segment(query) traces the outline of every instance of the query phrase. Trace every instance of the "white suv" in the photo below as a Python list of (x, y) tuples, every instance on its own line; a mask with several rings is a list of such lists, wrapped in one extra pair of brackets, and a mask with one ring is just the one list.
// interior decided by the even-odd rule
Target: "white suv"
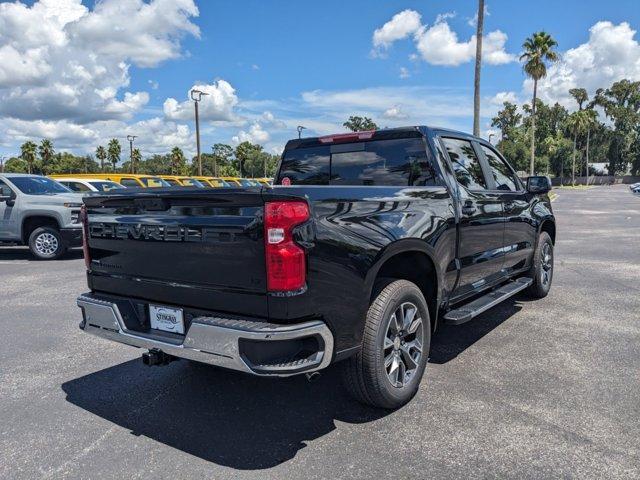
[(120, 184), (109, 180), (68, 177), (56, 177), (54, 180), (62, 184), (74, 192), (84, 193), (85, 192), (107, 192), (113, 190), (127, 188)]

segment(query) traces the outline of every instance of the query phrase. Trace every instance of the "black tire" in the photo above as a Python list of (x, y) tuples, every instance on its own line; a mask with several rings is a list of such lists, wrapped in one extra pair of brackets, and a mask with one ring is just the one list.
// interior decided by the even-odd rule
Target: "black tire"
[(533, 262), (529, 275), (533, 278), (533, 284), (527, 289), (527, 293), (531, 298), (540, 299), (547, 296), (551, 287), (553, 276), (553, 266), (554, 246), (552, 240), (547, 232), (541, 232), (536, 249), (534, 253)]
[[(369, 307), (365, 323), (362, 345), (360, 351), (354, 356), (343, 362), (343, 382), (348, 392), (359, 402), (373, 406), (388, 409), (396, 409), (410, 401), (418, 390), (427, 363), (430, 345), (431, 329), (429, 313), (425, 299), (419, 288), (412, 282), (405, 280), (391, 280), (389, 284), (382, 288)], [(398, 331), (398, 326), (402, 321), (392, 325), (392, 321), (401, 310), (406, 321), (402, 330)], [(421, 353), (417, 355), (418, 349), (414, 340), (421, 341)], [(399, 383), (402, 374), (402, 385), (392, 383), (395, 374)], [(391, 361), (387, 367), (384, 361), (394, 357), (398, 360)], [(399, 337), (389, 345), (390, 335)], [(411, 315), (414, 306), (417, 314)], [(418, 322), (418, 313), (421, 325), (415, 326)], [(411, 334), (411, 328), (418, 329)], [(404, 369), (399, 364), (404, 364)]]
[(60, 233), (57, 229), (47, 226), (39, 227), (33, 230), (29, 237), (29, 248), (31, 252), (37, 259), (44, 260), (52, 260), (61, 257), (67, 250), (67, 246), (64, 242)]

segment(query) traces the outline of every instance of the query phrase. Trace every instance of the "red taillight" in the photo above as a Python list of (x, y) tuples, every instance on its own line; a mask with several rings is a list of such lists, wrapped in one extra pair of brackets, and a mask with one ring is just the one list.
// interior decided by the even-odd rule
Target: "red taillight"
[(367, 140), (372, 138), (376, 130), (367, 130), (369, 131), (364, 131), (341, 134), (331, 135), (320, 137), (319, 136), (318, 141), (324, 144), (327, 143), (341, 143), (345, 142), (363, 140)]
[(305, 250), (293, 241), (293, 228), (309, 219), (309, 209), (307, 203), (300, 201), (280, 201), (278, 202), (266, 202), (265, 207), (265, 245), (267, 280), (267, 289), (272, 292), (279, 291), (294, 291), (303, 288), (306, 282), (306, 265)]
[(82, 205), (80, 212), (80, 219), (82, 224), (83, 244), (82, 242), (83, 249), (83, 253), (85, 265), (87, 270), (90, 270), (91, 260), (88, 242), (89, 242), (89, 237), (88, 216), (86, 206)]

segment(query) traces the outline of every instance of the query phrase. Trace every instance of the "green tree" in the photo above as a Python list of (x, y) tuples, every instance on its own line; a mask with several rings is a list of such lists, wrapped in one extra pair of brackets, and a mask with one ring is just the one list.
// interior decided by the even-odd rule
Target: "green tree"
[(569, 90), (569, 94), (575, 99), (578, 104), (580, 110), (584, 109), (583, 108), (583, 104), (588, 101), (588, 94), (585, 88), (573, 88)]
[(9, 173), (28, 173), (29, 166), (26, 161), (21, 158), (17, 157), (11, 157), (4, 165), (4, 172)]
[(519, 59), (524, 62), (523, 68), (526, 75), (532, 79), (534, 84), (533, 91), (532, 105), (531, 126), (531, 148), (530, 175), (534, 175), (535, 151), (535, 131), (537, 91), (538, 81), (547, 76), (547, 62), (554, 62), (558, 60), (558, 55), (553, 49), (557, 46), (557, 42), (548, 34), (543, 31), (534, 33), (531, 37), (526, 39), (523, 45), (524, 52)]
[(120, 161), (121, 147), (120, 143), (117, 138), (113, 138), (108, 142), (107, 153), (107, 157), (109, 161), (113, 165), (113, 170), (115, 173), (117, 167), (117, 163)]
[(140, 151), (138, 148), (134, 148), (132, 152), (132, 158), (131, 158), (133, 163), (132, 168), (133, 173), (137, 173), (139, 168), (139, 165), (142, 160), (142, 156)]
[(350, 116), (348, 120), (342, 124), (343, 126), (351, 131), (356, 132), (361, 131), (376, 130), (380, 127), (370, 118), (365, 116), (366, 117), (354, 116)]
[(21, 158), (26, 162), (27, 166), (27, 173), (33, 173), (33, 169), (36, 159), (36, 155), (37, 145), (31, 141), (27, 141), (21, 145)]
[(244, 177), (246, 172), (246, 166), (253, 169), (255, 168), (255, 164), (260, 162), (260, 156), (263, 151), (263, 147), (261, 145), (253, 144), (249, 141), (245, 141), (236, 146), (235, 153), (235, 159), (237, 163), (237, 168), (241, 177)]
[(183, 175), (187, 173), (186, 170), (187, 170), (186, 159), (183, 152), (179, 147), (175, 146), (171, 151), (170, 157), (171, 159), (171, 175)]
[(613, 175), (626, 172), (630, 162), (634, 161), (634, 146), (638, 144), (637, 139), (640, 126), (640, 81), (632, 81), (625, 79), (614, 83), (609, 89), (597, 89), (594, 104), (602, 107), (606, 115), (614, 123), (614, 131), (608, 148), (609, 173)]
[(95, 155), (96, 157), (100, 162), (100, 171), (104, 173), (104, 162), (107, 158), (107, 153), (104, 147), (100, 145), (96, 149)]
[(38, 152), (40, 157), (42, 173), (47, 174), (51, 173), (52, 164), (55, 152), (54, 150), (53, 143), (48, 139), (42, 139), (40, 144), (38, 147)]
[(508, 102), (503, 102), (503, 109), (498, 112), (492, 119), (491, 127), (497, 127), (500, 131), (502, 140), (508, 140), (513, 134), (520, 124), (522, 117), (522, 115), (518, 113), (518, 108), (515, 104)]
[(575, 179), (577, 142), (578, 134), (586, 132), (589, 125), (589, 118), (585, 110), (580, 110), (572, 113), (567, 120), (567, 127), (573, 134), (573, 143), (572, 166), (572, 185), (575, 185)]
[(220, 169), (224, 166), (230, 166), (234, 158), (234, 151), (233, 147), (227, 144), (217, 143), (212, 148), (212, 154), (202, 154), (203, 169), (207, 172), (205, 175), (220, 176)]

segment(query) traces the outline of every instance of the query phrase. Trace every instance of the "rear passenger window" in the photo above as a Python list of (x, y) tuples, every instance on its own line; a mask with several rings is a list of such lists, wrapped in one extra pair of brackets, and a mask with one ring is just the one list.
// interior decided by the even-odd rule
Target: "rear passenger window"
[(325, 185), (384, 186), (433, 186), (441, 184), (430, 159), (427, 157), (425, 145), (421, 137), (381, 140), (296, 149), (285, 151), (277, 184), (281, 184), (286, 177), (293, 185)]
[(515, 176), (508, 165), (491, 149), (483, 145), (481, 145), (483, 152), (486, 157), (497, 188), (498, 190), (511, 191), (517, 191), (519, 188)]
[(479, 159), (476, 155), (472, 145), (469, 141), (459, 139), (447, 138), (442, 138), (443, 142), (451, 160), (457, 181), (465, 187), (471, 190), (477, 190), (488, 189)]
[(287, 178), (295, 185), (326, 185), (329, 183), (330, 167), (330, 152), (328, 146), (290, 150), (285, 152), (279, 177), (282, 184), (282, 179)]
[[(333, 153), (331, 157), (331, 185), (376, 185), (399, 186), (428, 186), (439, 185), (434, 170), (426, 154), (425, 146), (421, 138), (385, 140), (353, 144), (354, 150), (357, 146), (360, 151), (347, 151)], [(348, 150), (349, 145), (339, 146)]]

